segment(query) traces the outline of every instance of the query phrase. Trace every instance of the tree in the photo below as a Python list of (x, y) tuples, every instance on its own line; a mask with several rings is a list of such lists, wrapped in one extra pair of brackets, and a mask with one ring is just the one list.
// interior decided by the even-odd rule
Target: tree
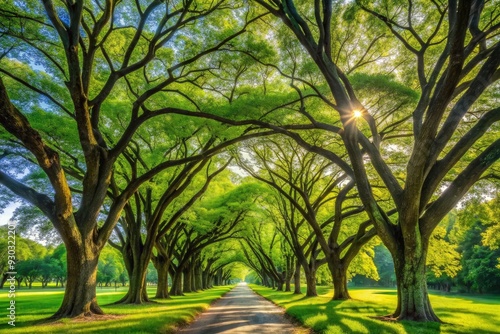
[[(167, 167), (205, 158), (217, 150), (184, 159), (160, 161), (118, 193), (114, 192), (105, 217), (99, 216), (110, 190), (116, 161), (129, 146), (138, 128), (151, 119), (166, 114), (150, 110), (170, 99), (170, 108), (177, 109), (182, 103), (192, 105), (194, 100), (176, 84), (211, 67), (208, 63), (196, 65), (198, 60), (216, 51), (244, 32), (244, 27), (257, 18), (243, 15), (242, 20), (228, 13), (232, 6), (226, 6), (225, 1), (183, 1), (167, 5), (160, 1), (128, 3), (109, 0), (105, 4), (77, 2), (57, 4), (50, 0), (24, 6), (12, 1), (3, 5), (0, 11), (2, 40), (1, 46), (0, 123), (8, 133), (8, 147), (1, 157), (18, 155), (20, 151), (44, 179), (46, 187), (31, 187), (7, 170), (0, 171), (0, 183), (14, 193), (40, 209), (52, 223), (66, 245), (68, 278), (62, 305), (53, 318), (70, 317), (103, 313), (96, 301), (96, 278), (99, 255), (109, 238), (126, 203), (142, 184)], [(58, 124), (65, 137), (52, 136), (50, 125)], [(198, 33), (202, 27), (212, 38), (202, 38)], [(224, 30), (217, 24), (206, 23), (222, 21), (229, 23)], [(191, 39), (197, 35), (199, 44)], [(172, 53), (173, 45), (180, 51)]]
[(16, 269), (20, 277), (24, 278), (30, 290), (32, 287), (32, 283), (41, 278), (42, 272), (43, 259), (37, 258), (33, 258), (18, 263), (16, 265)]
[(495, 205), (499, 199), (495, 198), (486, 202), (479, 198), (471, 198), (457, 215), (456, 220), (450, 233), (454, 242), (458, 244), (458, 251), (461, 255), (460, 263), (463, 269), (457, 274), (457, 283), (459, 290), (470, 292), (498, 292), (500, 289), (500, 268), (498, 268), (498, 259), (500, 256), (500, 250), (494, 247), (492, 248), (486, 243), (488, 235), (487, 231), (492, 227), (496, 225), (498, 207)]
[(243, 244), (241, 246), (247, 259), (246, 260), (254, 270), (258, 272), (265, 283), (271, 283), (272, 288), (276, 287), (277, 291), (283, 291), (286, 278), (292, 271), (289, 265), (289, 261), (293, 254), (290, 250), (289, 246), (272, 223), (267, 223), (263, 222), (260, 224), (247, 226), (247, 230), (243, 238), (249, 250), (249, 252)]
[[(253, 165), (241, 164), (243, 168), (255, 178), (273, 187), (280, 195), (278, 200), (287, 230), (284, 234), (295, 252), (305, 271), (308, 285), (308, 295), (316, 295), (315, 288), (316, 270), (323, 262), (328, 265), (334, 284), (334, 292), (333, 299), (349, 299), (347, 287), (348, 269), (350, 264), (364, 245), (375, 236), (375, 229), (371, 228), (371, 221), (359, 216), (365, 211), (353, 192), (354, 182), (346, 182), (347, 174), (330, 161), (321, 156), (303, 149), (292, 140), (287, 138), (281, 140), (267, 139), (265, 145), (254, 144), (249, 154)], [(312, 231), (308, 232), (305, 243), (300, 241), (301, 226), (305, 221)], [(316, 260), (320, 250), (324, 253), (324, 258)], [(312, 261), (307, 261), (306, 254), (310, 254)], [(258, 168), (262, 169), (261, 173), (254, 172)], [(310, 249), (304, 249), (305, 245)]]
[[(385, 1), (372, 3), (357, 1), (357, 7), (328, 0), (316, 1), (314, 7), (306, 1), (278, 0), (254, 0), (287, 26), (319, 69), (334, 101), (325, 96), (329, 106), (336, 111), (340, 119), (340, 126), (319, 121), (309, 114), (311, 122), (317, 127), (340, 137), (348, 154), (361, 200), (381, 239), (393, 256), (398, 286), (398, 306), (390, 318), (401, 320), (439, 321), (430, 304), (426, 284), (426, 257), (431, 236), (438, 224), (469, 190), (500, 157), (500, 141), (497, 136), (485, 136), (487, 129), (494, 129), (500, 114), (498, 106), (487, 102), (483, 108), (478, 107), (489, 90), (493, 89), (498, 78), (500, 59), (500, 44), (494, 37), (500, 28), (497, 15), (490, 15), (495, 9), (495, 4), (481, 1), (450, 1), (446, 4), (435, 2), (425, 6), (418, 1), (409, 1), (406, 5)], [(404, 161), (405, 174), (401, 180), (399, 170), (391, 167), (384, 157), (390, 146), (390, 138), (404, 138), (408, 135), (385, 136), (382, 123), (376, 119), (376, 115), (358, 96), (346, 73), (346, 67), (342, 60), (333, 56), (333, 44), (340, 42), (341, 32), (334, 27), (334, 23), (345, 28), (349, 21), (364, 25), (372, 21), (378, 18), (395, 40), (401, 42), (395, 54), (401, 57), (413, 56), (415, 60), (408, 69), (421, 94), (408, 117), (394, 121), (393, 125), (411, 122), (410, 134), (412, 149)], [(383, 182), (397, 211), (397, 218), (391, 220), (378, 203), (372, 187), (379, 179)], [(366, 165), (368, 161), (377, 173), (368, 173)]]
[(67, 261), (66, 256), (66, 250), (64, 244), (59, 244), (54, 250), (50, 256), (51, 260), (55, 260), (57, 265), (51, 269), (54, 271), (52, 272), (53, 276), (56, 281), (56, 288), (60, 283), (63, 288), (67, 279), (67, 269), (66, 265)]
[(213, 198), (207, 198), (185, 213), (186, 217), (182, 222), (182, 233), (176, 241), (174, 252), (175, 261), (170, 264), (173, 272), (172, 286), (170, 291), (170, 295), (182, 295), (182, 281), (183, 274), (185, 279), (184, 283), (184, 292), (191, 291), (191, 285), (192, 273), (189, 269), (192, 260), (196, 258), (204, 248), (213, 244), (219, 242), (235, 237), (242, 228), (240, 226), (242, 222), (251, 219), (251, 210), (255, 208), (254, 203), (262, 192), (262, 187), (253, 183), (244, 183), (233, 189)]
[(118, 252), (114, 249), (108, 246), (103, 249), (102, 255), (99, 261), (97, 273), (97, 283), (101, 286), (109, 286), (113, 283), (119, 282), (120, 278), (120, 274), (124, 271), (124, 267), (123, 260)]
[[(227, 167), (227, 163), (216, 166), (214, 171), (212, 165), (218, 164), (208, 158), (199, 162), (195, 161), (187, 164), (182, 168), (176, 168), (155, 178), (157, 192), (153, 192), (153, 182), (149, 182), (145, 190), (139, 188), (132, 200), (128, 202), (124, 209), (124, 214), (115, 230), (118, 237), (119, 243), (109, 242), (122, 252), (129, 277), (129, 291), (118, 303), (133, 303), (138, 304), (149, 300), (146, 290), (146, 278), (147, 268), (152, 256), (154, 247), (157, 239), (161, 239), (177, 222), (176, 220), (205, 192), (212, 180)], [(191, 147), (190, 143), (186, 143), (180, 148), (172, 149), (171, 153), (177, 156), (188, 156), (188, 151), (198, 151), (198, 146)], [(184, 194), (187, 190), (191, 190), (193, 181), (206, 168), (206, 179), (195, 191), (188, 195)], [(132, 175), (136, 173), (138, 163), (145, 160), (140, 156), (133, 158), (131, 154), (128, 158), (132, 171)], [(213, 140), (209, 138), (203, 150), (212, 144)], [(169, 218), (165, 213), (174, 212)], [(173, 205), (175, 209), (169, 210)], [(135, 151), (139, 154), (139, 148)], [(202, 141), (198, 138), (197, 143)]]

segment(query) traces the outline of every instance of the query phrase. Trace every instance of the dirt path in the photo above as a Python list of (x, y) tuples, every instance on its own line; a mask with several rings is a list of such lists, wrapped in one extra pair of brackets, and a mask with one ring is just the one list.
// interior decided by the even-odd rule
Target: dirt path
[(212, 305), (209, 310), (200, 315), (195, 321), (188, 326), (177, 332), (180, 334), (214, 334), (218, 333), (231, 334), (242, 334), (246, 333), (259, 334), (286, 334), (309, 333), (309, 331), (294, 325), (284, 316), (284, 311), (255, 293), (244, 283), (240, 283), (232, 290)]

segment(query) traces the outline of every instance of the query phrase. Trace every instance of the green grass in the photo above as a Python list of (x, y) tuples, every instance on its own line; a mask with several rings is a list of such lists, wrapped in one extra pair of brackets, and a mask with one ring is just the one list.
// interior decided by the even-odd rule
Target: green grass
[(373, 289), (351, 288), (350, 293), (353, 300), (341, 301), (332, 301), (333, 290), (325, 287), (318, 287), (318, 297), (311, 297), (307, 298), (302, 295), (294, 295), (289, 292), (278, 292), (262, 286), (250, 285), (252, 289), (266, 298), (285, 308), (287, 313), (305, 325), (312, 328), (320, 333), (365, 333), (369, 334), (380, 333), (396, 334), (403, 333), (413, 334), (418, 333), (465, 333), (469, 334), (490, 333), (500, 333), (500, 296), (474, 296), (431, 294), (431, 302), (436, 313), (445, 323), (441, 324), (437, 323), (395, 322), (385, 322), (371, 318), (375, 316), (386, 315), (395, 310), (396, 302), (396, 289)]
[[(55, 313), (60, 305), (63, 295), (63, 290), (52, 288), (46, 289), (36, 288), (30, 289), (22, 288), (16, 292), (16, 327), (7, 324), (6, 309), (9, 303), (6, 290), (0, 291), (0, 333), (77, 333), (104, 333), (108, 334), (123, 333), (171, 333), (178, 326), (189, 322), (199, 313), (208, 308), (211, 303), (232, 288), (232, 285), (223, 287), (216, 287), (205, 291), (194, 293), (188, 293), (184, 296), (178, 297), (173, 297), (169, 300), (157, 300), (158, 303), (150, 303), (143, 305), (107, 305), (117, 300), (125, 294), (126, 288), (101, 288), (97, 288), (97, 296), (99, 304), (108, 316), (98, 320), (77, 319), (73, 320), (67, 319), (60, 321), (48, 323), (40, 323), (40, 320), (48, 317)], [(147, 290), (150, 296), (154, 296), (155, 289), (151, 288)]]

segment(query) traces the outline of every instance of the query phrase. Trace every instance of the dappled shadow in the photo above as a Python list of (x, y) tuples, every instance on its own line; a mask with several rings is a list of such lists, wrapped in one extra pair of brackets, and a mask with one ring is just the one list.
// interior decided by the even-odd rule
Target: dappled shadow
[[(371, 306), (355, 306), (351, 307), (343, 305), (347, 301), (341, 300), (333, 300), (325, 304), (317, 305), (321, 308), (320, 312), (314, 311), (307, 305), (302, 305), (292, 306), (287, 309), (288, 313), (300, 320), (306, 325), (312, 327), (320, 333), (328, 331), (335, 333), (380, 333), (397, 334), (401, 332), (390, 326), (386, 325), (379, 321), (369, 318), (368, 314), (382, 312), (386, 311), (386, 308), (379, 308)], [(366, 317), (360, 316), (353, 316), (351, 312), (363, 313), (367, 313)]]

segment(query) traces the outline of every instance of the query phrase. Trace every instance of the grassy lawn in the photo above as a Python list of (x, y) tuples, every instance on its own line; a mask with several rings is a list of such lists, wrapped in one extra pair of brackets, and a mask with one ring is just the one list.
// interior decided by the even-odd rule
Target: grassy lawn
[(389, 323), (370, 318), (372, 316), (386, 315), (395, 310), (396, 302), (396, 290), (386, 289), (371, 289), (353, 288), (349, 290), (353, 300), (343, 301), (331, 301), (333, 290), (325, 287), (318, 287), (318, 297), (306, 298), (302, 295), (294, 295), (288, 292), (278, 292), (262, 286), (250, 285), (252, 289), (266, 298), (285, 308), (286, 312), (304, 324), (320, 333), (365, 333), (369, 334), (380, 333), (388, 334), (405, 333), (411, 334), (420, 333), (465, 333), (469, 334), (488, 333), (500, 333), (500, 296), (472, 296), (435, 294), (431, 294), (431, 302), (437, 314), (445, 324), (432, 323), (426, 324), (411, 322)]
[[(45, 289), (37, 288), (30, 289), (22, 288), (16, 292), (16, 326), (12, 327), (7, 324), (8, 319), (6, 315), (9, 301), (6, 290), (0, 290), (0, 308), (1, 312), (0, 333), (91, 333), (104, 333), (108, 334), (123, 333), (171, 333), (179, 325), (187, 323), (199, 313), (208, 308), (211, 303), (233, 287), (231, 286), (224, 286), (197, 293), (189, 293), (181, 297), (174, 297), (170, 300), (160, 300), (156, 303), (152, 303), (144, 305), (107, 305), (117, 300), (125, 294), (127, 288), (102, 288), (98, 288), (98, 301), (104, 311), (107, 315), (101, 319), (76, 319), (72, 320), (66, 319), (60, 321), (48, 323), (40, 323), (40, 320), (48, 317), (57, 311), (63, 296), (63, 290), (52, 288)], [(151, 288), (147, 290), (150, 296), (154, 296), (155, 289)]]

